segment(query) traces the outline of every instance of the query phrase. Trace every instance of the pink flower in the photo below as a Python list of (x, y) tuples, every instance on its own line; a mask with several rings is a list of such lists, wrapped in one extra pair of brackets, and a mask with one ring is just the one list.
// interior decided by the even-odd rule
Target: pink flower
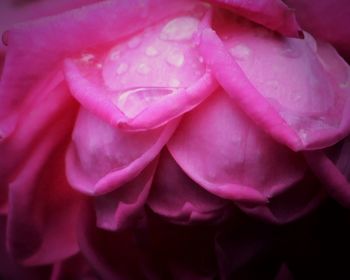
[[(350, 129), (350, 68), (329, 44), (301, 31), (292, 11), (279, 0), (265, 0), (250, 4), (245, 1), (207, 1), (211, 4), (196, 1), (90, 1), (39, 2), (28, 7), (28, 14), (17, 13), (18, 21), (34, 18), (34, 10), (49, 16), (13, 26), (4, 33), (5, 55), (0, 88), (0, 210), (6, 217), (6, 243), (11, 256), (23, 265), (53, 265), (52, 279), (63, 279), (70, 274), (68, 267), (77, 264), (73, 275), (96, 274), (105, 279), (139, 279), (146, 275), (150, 279), (202, 279), (206, 276), (214, 277), (219, 269), (210, 261), (217, 256), (220, 260), (228, 257), (220, 246), (228, 242), (225, 233), (232, 224), (240, 223), (242, 211), (251, 216), (273, 224), (285, 224), (304, 216), (319, 205), (326, 196), (317, 176), (325, 182), (331, 194), (346, 205), (350, 200), (348, 185), (349, 169), (347, 139)], [(200, 231), (196, 226), (204, 225), (211, 227), (203, 239), (187, 246), (181, 235), (197, 236)], [(174, 244), (165, 255), (162, 249), (174, 233)], [(210, 248), (204, 250), (205, 264), (198, 262), (203, 244), (211, 244)], [(181, 254), (191, 255), (195, 261), (178, 259)], [(221, 275), (225, 275), (226, 267), (220, 267)]]

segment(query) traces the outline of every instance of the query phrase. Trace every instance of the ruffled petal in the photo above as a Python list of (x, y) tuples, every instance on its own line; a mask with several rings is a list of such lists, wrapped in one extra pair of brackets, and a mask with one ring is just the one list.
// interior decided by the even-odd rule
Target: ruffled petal
[(298, 37), (302, 36), (301, 33), (301, 29), (298, 24), (295, 18), (294, 11), (288, 8), (282, 1), (278, 0), (247, 1), (245, 0), (208, 0), (209, 2), (216, 3), (230, 10), (236, 14), (245, 17), (250, 20), (260, 24), (272, 30), (277, 31), (282, 34), (286, 36)]
[(168, 141), (177, 126), (178, 121), (176, 120), (163, 127), (148, 131), (142, 132), (126, 132), (107, 123), (95, 115), (82, 108), (78, 116), (73, 133), (73, 140), (69, 148), (67, 155), (67, 176), (72, 186), (82, 192), (91, 195), (100, 195), (118, 188), (135, 178), (152, 160), (154, 160), (163, 147)]
[(255, 205), (264, 204), (275, 195), (286, 190), (303, 177), (306, 167), (299, 155), (292, 152), (283, 146), (275, 142), (267, 135), (252, 123), (236, 105), (227, 97), (223, 91), (218, 91), (197, 109), (186, 115), (168, 145), (170, 151), (175, 160), (188, 175), (201, 186), (218, 196), (238, 202), (247, 202)]
[(105, 195), (96, 197), (95, 199), (95, 205), (97, 220), (97, 226), (103, 229), (110, 230), (123, 230), (133, 226), (142, 219), (144, 205), (148, 196), (152, 182), (153, 177), (157, 164), (157, 159), (151, 163), (133, 180), (114, 191)]
[(175, 223), (184, 224), (191, 224), (206, 221), (216, 221), (223, 220), (230, 207), (228, 202), (209, 193), (189, 178), (180, 168), (166, 149), (162, 153), (157, 171), (147, 203), (154, 212)]
[(221, 85), (233, 99), (252, 119), (277, 140), (287, 145), (294, 150), (313, 149), (329, 146), (335, 143), (347, 135), (350, 130), (350, 82), (350, 69), (342, 59), (328, 46), (315, 42), (310, 35), (304, 40), (288, 39), (273, 35), (266, 30), (261, 31), (250, 24), (242, 24), (233, 19), (220, 28), (220, 36), (227, 39), (223, 42), (214, 31), (208, 28), (204, 29), (202, 33), (200, 47), (201, 53)]
[(66, 133), (70, 132), (72, 125), (70, 118), (63, 117), (43, 134), (38, 145), (31, 153), (12, 180), (9, 187), (9, 208), (7, 228), (7, 240), (9, 249), (12, 255), (23, 264), (29, 265), (48, 264), (62, 259), (74, 254), (79, 250), (76, 238), (76, 225), (80, 206), (81, 196), (72, 189), (68, 184), (65, 176), (64, 157), (67, 144)]

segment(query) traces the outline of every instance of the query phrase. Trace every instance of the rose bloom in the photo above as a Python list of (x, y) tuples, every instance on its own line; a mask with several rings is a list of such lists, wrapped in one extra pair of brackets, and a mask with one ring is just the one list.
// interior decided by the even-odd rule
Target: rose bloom
[(350, 248), (347, 241), (349, 219), (346, 207), (350, 207), (350, 67), (345, 61), (350, 55), (348, 26), (350, 6), (346, 1), (308, 1), (308, 5), (296, 0), (224, 1), (167, 0), (113, 1), (84, 0), (10, 1), (1, 1), (0, 24), (3, 43), (0, 50), (0, 278), (7, 279), (305, 279), (350, 275), (345, 263), (334, 257), (340, 251), (347, 253)]

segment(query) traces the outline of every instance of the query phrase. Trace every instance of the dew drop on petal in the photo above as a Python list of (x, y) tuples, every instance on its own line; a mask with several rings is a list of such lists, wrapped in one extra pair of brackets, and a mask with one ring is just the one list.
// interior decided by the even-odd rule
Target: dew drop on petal
[(133, 49), (137, 47), (141, 44), (141, 38), (139, 37), (133, 37), (133, 38), (129, 40), (127, 44), (130, 49)]
[(120, 50), (113, 50), (115, 51), (111, 52), (110, 57), (109, 55), (110, 60), (115, 61), (119, 59), (120, 58), (120, 54), (121, 54)]
[(145, 53), (147, 56), (152, 56), (150, 57), (155, 56), (159, 55), (158, 54), (158, 51), (155, 47), (151, 46), (150, 46), (146, 48)]
[(87, 53), (83, 53), (81, 56), (81, 61), (86, 62), (90, 62), (94, 60), (95, 56), (93, 54)]
[(118, 93), (116, 97), (113, 98), (113, 103), (128, 117), (133, 118), (139, 114), (148, 107), (154, 103), (171, 94), (175, 94), (178, 88), (156, 87), (142, 87), (140, 88), (134, 88)]
[(145, 75), (149, 73), (151, 69), (148, 65), (144, 64), (139, 64), (137, 68), (137, 72), (142, 75)]
[(172, 78), (171, 80), (170, 78), (169, 85), (171, 87), (179, 87), (181, 83), (180, 82), (178, 79), (174, 78)]
[(174, 41), (178, 41), (187, 40), (191, 39), (193, 35), (196, 31), (198, 27), (199, 22), (196, 18), (188, 16), (183, 16), (185, 17), (179, 17), (172, 20), (167, 23), (163, 28), (160, 34), (160, 39), (165, 40)]
[(121, 75), (127, 72), (128, 68), (128, 65), (126, 63), (122, 63), (118, 65), (116, 71), (117, 74), (120, 75)]
[(167, 56), (166, 61), (171, 65), (177, 67), (181, 67), (184, 63), (185, 58), (184, 57), (183, 53), (179, 51), (173, 51)]

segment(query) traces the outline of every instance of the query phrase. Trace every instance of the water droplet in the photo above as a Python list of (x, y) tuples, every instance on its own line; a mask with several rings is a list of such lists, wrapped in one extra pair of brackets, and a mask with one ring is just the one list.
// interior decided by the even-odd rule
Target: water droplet
[(158, 54), (158, 50), (154, 47), (152, 46), (150, 46), (146, 48), (145, 52), (147, 56), (156, 56)]
[(121, 92), (113, 99), (113, 103), (127, 116), (132, 118), (139, 114), (148, 107), (156, 102), (169, 95), (176, 93), (177, 89), (175, 88), (157, 87), (151, 88), (153, 87), (145, 87), (143, 88), (135, 88), (129, 89), (123, 92)]
[(204, 62), (204, 60), (202, 56), (199, 56), (198, 59), (199, 62), (202, 63)]
[(97, 63), (96, 66), (97, 68), (101, 69), (102, 68), (102, 64), (101, 63)]
[(116, 73), (119, 75), (121, 75), (127, 72), (128, 68), (128, 65), (126, 63), (123, 63), (119, 64), (116, 70)]
[(87, 53), (83, 53), (81, 56), (81, 61), (86, 62), (92, 62), (94, 60), (95, 56), (93, 54)]
[(141, 42), (141, 38), (139, 37), (134, 37), (130, 39), (127, 44), (129, 48), (133, 49), (139, 46)]
[(110, 60), (115, 61), (119, 59), (120, 57), (121, 51), (119, 50), (114, 50), (110, 55), (110, 57), (109, 55)]
[(229, 50), (231, 55), (235, 58), (238, 59), (246, 59), (250, 56), (251, 52), (251, 49), (247, 46), (243, 44), (239, 44), (233, 47)]
[(163, 28), (160, 35), (160, 39), (164, 40), (177, 41), (187, 40), (191, 39), (193, 35), (196, 31), (198, 27), (199, 22), (198, 19), (197, 19), (193, 17), (186, 16), (182, 17), (179, 17), (172, 20), (167, 23)]
[(184, 63), (185, 58), (184, 57), (183, 53), (179, 51), (173, 51), (168, 55), (167, 59), (166, 59), (169, 64), (176, 67), (181, 67)]
[(138, 64), (137, 71), (138, 73), (144, 75), (148, 74), (149, 73), (151, 69), (148, 65), (144, 64), (140, 64), (139, 66)]
[(179, 87), (181, 83), (180, 82), (178, 79), (174, 78), (172, 78), (171, 80), (170, 78), (169, 85), (171, 87)]

